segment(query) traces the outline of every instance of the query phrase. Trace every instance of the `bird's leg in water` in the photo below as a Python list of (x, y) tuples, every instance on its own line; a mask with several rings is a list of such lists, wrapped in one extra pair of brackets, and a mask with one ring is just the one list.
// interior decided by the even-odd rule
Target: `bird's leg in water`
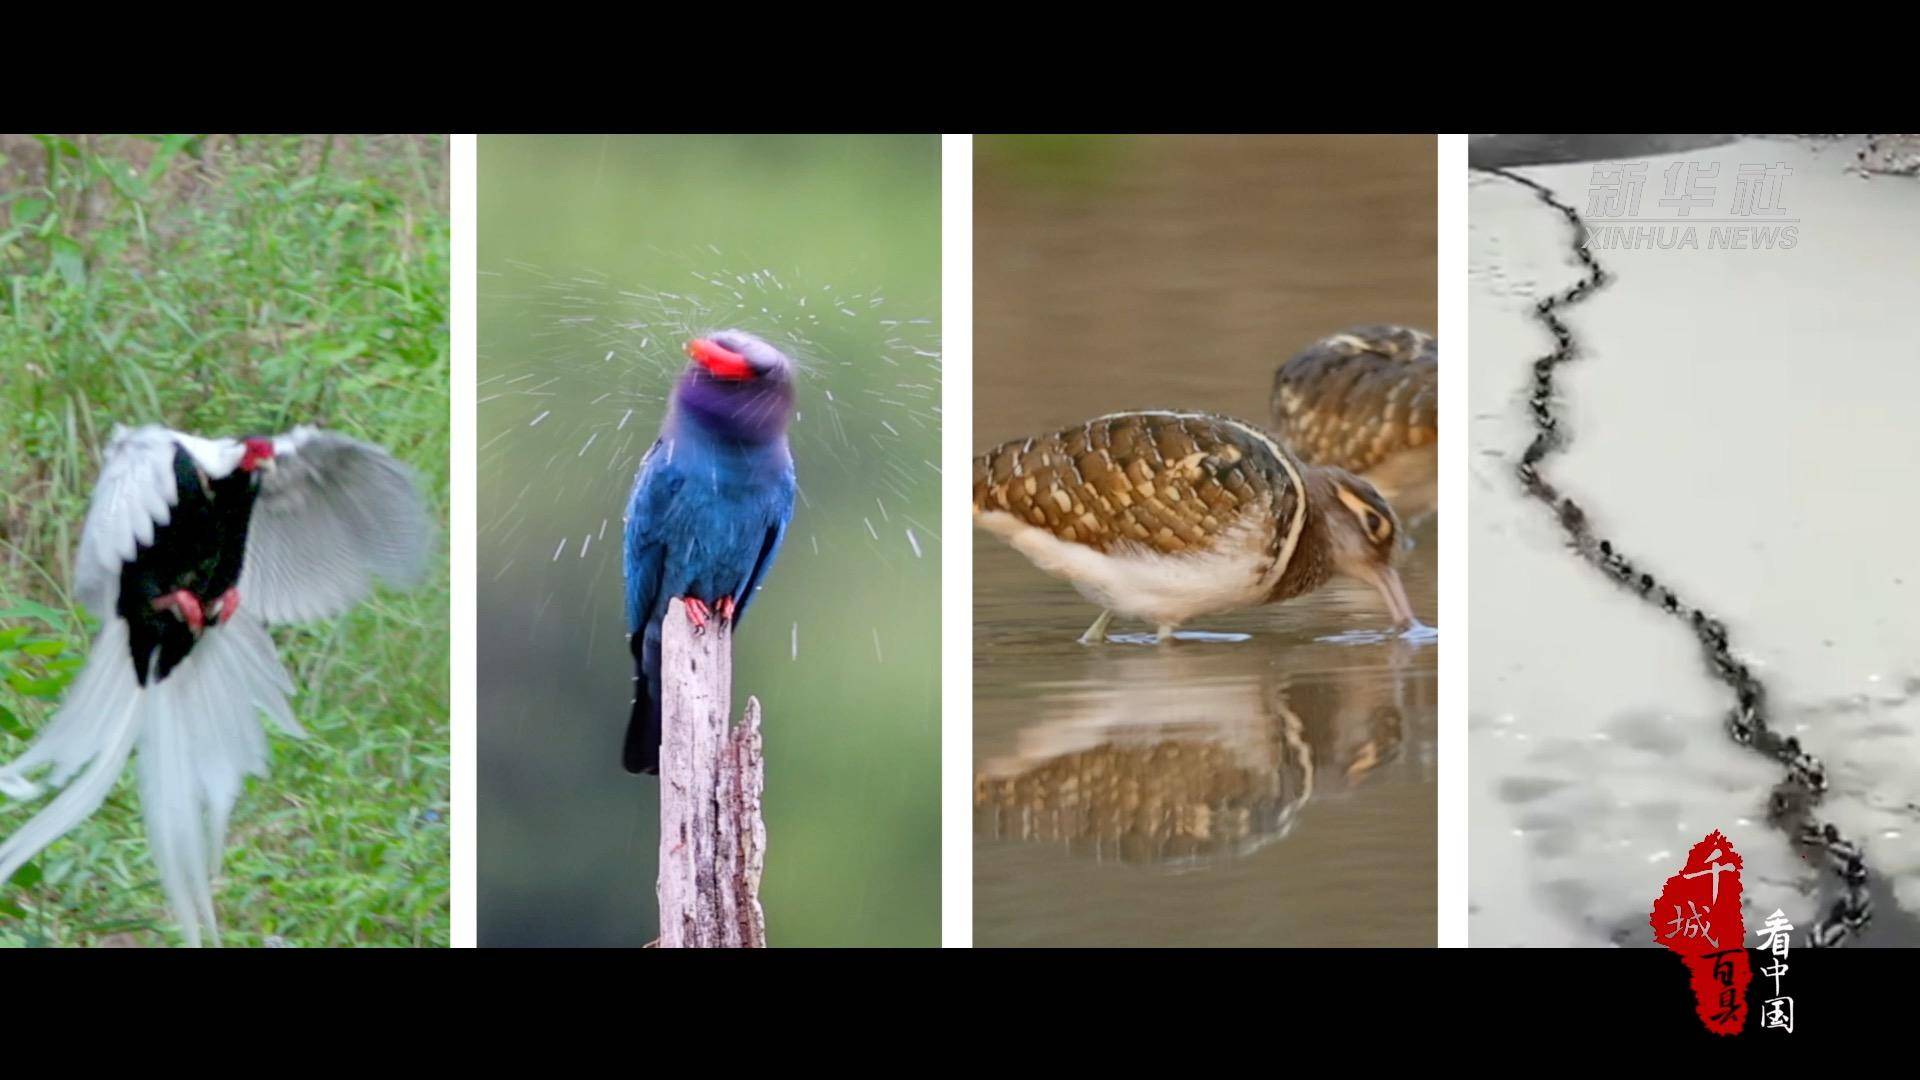
[(240, 604), (240, 594), (237, 587), (230, 587), (216, 602), (208, 613), (208, 624), (217, 624), (230, 622), (236, 613)]
[(152, 602), (152, 606), (155, 611), (169, 610), (186, 623), (195, 636), (201, 633), (205, 624), (204, 615), (199, 600), (190, 590), (180, 589), (174, 592), (155, 598)]
[(692, 623), (696, 633), (703, 632), (711, 615), (711, 609), (707, 603), (691, 596), (682, 597), (688, 619)]
[(714, 606), (722, 623), (729, 623), (733, 621), (736, 610), (736, 604), (734, 599), (731, 595), (722, 597)]
[(1156, 644), (1166, 645), (1172, 643), (1174, 639), (1175, 624), (1162, 624), (1157, 628), (1156, 639)]
[(1105, 608), (1092, 624), (1079, 639), (1080, 644), (1096, 644), (1104, 641), (1107, 628), (1112, 618), (1112, 610)]

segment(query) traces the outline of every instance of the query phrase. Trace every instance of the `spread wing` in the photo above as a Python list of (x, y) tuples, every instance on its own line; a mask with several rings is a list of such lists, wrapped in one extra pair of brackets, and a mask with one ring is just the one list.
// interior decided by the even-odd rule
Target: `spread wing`
[(156, 527), (168, 524), (178, 496), (174, 466), (176, 444), (174, 432), (156, 425), (132, 429), (116, 426), (111, 436), (74, 558), (73, 580), (76, 597), (99, 617), (106, 618), (115, 608), (122, 566), (135, 557), (138, 545), (152, 543)]
[(346, 609), (369, 593), (375, 578), (400, 587), (416, 582), (424, 570), (433, 532), (411, 470), (379, 447), (331, 432), (304, 426), (275, 439), (274, 468), (264, 475), (252, 515), (239, 587), (243, 606), (272, 624), (330, 617)]

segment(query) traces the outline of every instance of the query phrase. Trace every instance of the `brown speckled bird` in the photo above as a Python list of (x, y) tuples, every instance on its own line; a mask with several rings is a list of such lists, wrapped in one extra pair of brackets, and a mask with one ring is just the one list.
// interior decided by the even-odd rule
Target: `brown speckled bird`
[(1319, 340), (1281, 366), (1275, 373), (1270, 406), (1275, 433), (1306, 462), (1340, 467), (1367, 479), (1409, 522), (1430, 512), (1436, 504), (1438, 375), (1435, 338), (1414, 329), (1383, 325), (1354, 328)]
[(1398, 523), (1390, 506), (1368, 483), (1339, 468), (1303, 465), (1269, 435), (1240, 421), (1201, 413), (1137, 412), (1105, 416), (1066, 430), (1001, 444), (974, 459), (975, 524), (999, 536), (1049, 574), (1065, 579), (1104, 610), (1081, 640), (1100, 641), (1114, 612), (1154, 623), (1163, 642), (1177, 626), (1196, 617), (1285, 600), (1310, 592), (1340, 573), (1376, 587), (1400, 627), (1416, 624), (1394, 563)]

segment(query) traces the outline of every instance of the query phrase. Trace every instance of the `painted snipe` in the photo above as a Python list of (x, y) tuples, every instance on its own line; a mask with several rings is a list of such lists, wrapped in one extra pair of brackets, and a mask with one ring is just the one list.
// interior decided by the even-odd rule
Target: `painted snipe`
[(1304, 465), (1272, 437), (1243, 422), (1202, 413), (1135, 412), (1105, 416), (1062, 431), (1002, 443), (974, 459), (974, 514), (977, 525), (1001, 537), (1045, 572), (1066, 580), (1104, 610), (1080, 640), (1101, 641), (1113, 613), (1152, 622), (1165, 642), (1176, 627), (1197, 617), (1281, 601), (1313, 591), (1338, 573), (1374, 586), (1400, 628), (1417, 624), (1394, 564), (1399, 526), (1393, 510), (1369, 483), (1338, 467)]
[(1438, 380), (1436, 339), (1407, 327), (1379, 325), (1354, 328), (1319, 340), (1279, 367), (1272, 382), (1271, 415), (1274, 433), (1306, 463), (1339, 467), (1367, 479), (1394, 507), (1404, 521), (1413, 521), (1432, 511), (1436, 505)]

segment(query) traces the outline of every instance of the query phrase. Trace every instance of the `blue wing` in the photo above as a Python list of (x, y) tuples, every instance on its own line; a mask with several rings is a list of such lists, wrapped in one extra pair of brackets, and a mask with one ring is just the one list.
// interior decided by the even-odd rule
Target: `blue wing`
[(626, 610), (629, 630), (638, 635), (647, 624), (659, 595), (667, 552), (667, 538), (661, 531), (667, 508), (685, 480), (680, 474), (665, 464), (666, 460), (660, 453), (661, 442), (657, 441), (643, 460), (628, 504), (625, 531)]
[(738, 596), (734, 621), (736, 627), (754, 598), (760, 585), (776, 558), (781, 547), (792, 515), (796, 482), (790, 459), (776, 490), (772, 493), (768, 503), (768, 528), (757, 559)]

